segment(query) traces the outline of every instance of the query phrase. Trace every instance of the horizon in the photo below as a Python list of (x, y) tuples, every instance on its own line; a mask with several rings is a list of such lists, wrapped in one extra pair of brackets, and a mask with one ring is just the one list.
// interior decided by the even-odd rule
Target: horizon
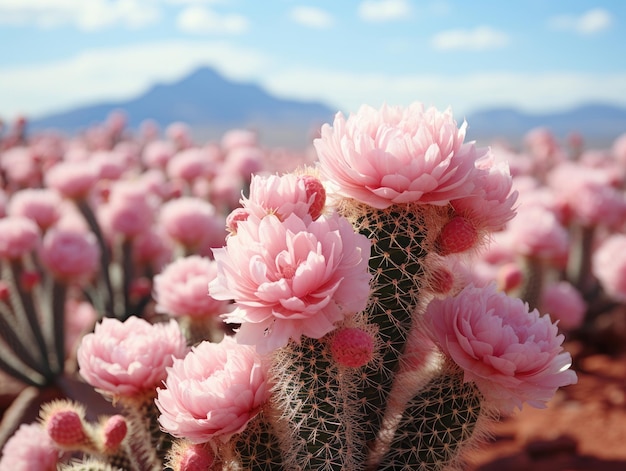
[(451, 107), (457, 118), (488, 108), (511, 108), (531, 114), (553, 113), (595, 103), (626, 107), (626, 62), (614, 45), (626, 42), (626, 4), (607, 1), (517, 2), (502, 4), (487, 0), (473, 1), (471, 6), (459, 1), (365, 0), (338, 4), (329, 0), (303, 3), (286, 0), (264, 4), (234, 0), (0, 0), (0, 37), (7, 46), (0, 55), (0, 117), (9, 120), (21, 115), (33, 119), (83, 106), (125, 100), (141, 95), (154, 85), (174, 82), (205, 65), (232, 81), (255, 84), (278, 98), (318, 102), (345, 113), (356, 111), (360, 105), (407, 105), (415, 100), (443, 109)]

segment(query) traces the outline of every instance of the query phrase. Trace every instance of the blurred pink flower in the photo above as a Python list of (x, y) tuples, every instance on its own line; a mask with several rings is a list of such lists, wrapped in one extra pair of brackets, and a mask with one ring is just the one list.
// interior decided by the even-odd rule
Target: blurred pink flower
[(157, 140), (147, 143), (143, 150), (141, 157), (142, 161), (147, 168), (158, 169), (165, 169), (169, 160), (176, 152), (176, 147), (171, 141)]
[(40, 250), (40, 256), (43, 263), (50, 271), (54, 277), (65, 282), (80, 282), (91, 278), (99, 268), (100, 250), (96, 237), (92, 232), (54, 227), (44, 235)]
[(501, 162), (495, 162), (494, 155), (490, 153), (476, 161), (476, 167), (479, 171), (474, 179), (476, 187), (470, 196), (454, 200), (450, 203), (458, 213), (473, 221), (474, 226), (480, 230), (496, 231), (502, 229), (508, 221), (512, 219), (515, 215), (514, 205), (517, 199), (517, 191), (512, 191), (512, 178), (510, 174), (508, 164)]
[(37, 187), (41, 185), (41, 169), (34, 152), (32, 148), (24, 146), (17, 146), (5, 150), (0, 153), (0, 169), (4, 172), (9, 188), (20, 188)]
[(599, 280), (602, 286), (608, 295), (621, 302), (626, 302), (626, 234), (613, 234), (603, 241), (597, 248), (593, 254), (592, 261), (593, 273)]
[(77, 200), (85, 198), (91, 192), (99, 178), (99, 166), (87, 160), (85, 161), (66, 161), (60, 162), (50, 168), (45, 176), (45, 180), (46, 186), (56, 190), (66, 198)]
[(213, 167), (214, 165), (215, 157), (206, 149), (195, 147), (191, 147), (180, 151), (173, 155), (169, 160), (166, 167), (166, 174), (171, 179), (179, 179), (190, 183), (199, 178), (205, 178), (211, 175), (214, 171)]
[(227, 152), (236, 148), (247, 147), (255, 147), (259, 144), (257, 132), (245, 129), (230, 129), (224, 133), (220, 141), (220, 145), (225, 152)]
[(166, 368), (172, 365), (175, 358), (183, 358), (188, 351), (185, 338), (176, 321), (171, 319), (169, 323), (151, 324), (144, 320), (133, 316), (122, 322), (116, 319), (106, 318), (96, 325), (94, 332), (84, 337), (78, 350), (77, 357), (80, 375), (93, 387), (115, 398), (125, 398), (132, 399), (155, 394), (157, 388), (167, 376)]
[(40, 242), (41, 236), (39, 229), (35, 222), (29, 218), (18, 216), (10, 216), (0, 219), (0, 258), (12, 259), (16, 259), (36, 249)]
[(65, 326), (65, 351), (67, 357), (73, 357), (83, 336), (87, 333), (92, 331), (94, 326), (98, 319), (98, 313), (92, 304), (86, 301), (80, 301), (74, 298), (70, 298), (66, 301), (65, 308), (64, 324)]
[(211, 259), (195, 255), (179, 258), (164, 268), (162, 272), (154, 277), (154, 290), (153, 295), (156, 302), (156, 311), (174, 316), (184, 316), (199, 317), (216, 316), (224, 313), (229, 302), (222, 300), (217, 300), (208, 295), (208, 284), (217, 276), (217, 263)]
[(141, 266), (148, 266), (152, 272), (157, 273), (161, 271), (164, 266), (172, 260), (174, 250), (172, 241), (166, 235), (161, 226), (153, 227), (133, 238), (133, 248), (132, 252), (135, 263)]
[(162, 206), (159, 221), (168, 236), (187, 249), (195, 251), (208, 247), (215, 247), (223, 245), (226, 232), (224, 218), (216, 213), (215, 207), (207, 201), (194, 197), (181, 197), (166, 202)]
[(23, 471), (55, 471), (59, 462), (60, 452), (44, 428), (38, 423), (32, 423), (30, 424), (22, 424), (13, 435), (7, 441), (2, 450), (2, 456), (0, 459), (0, 470)]
[(543, 287), (540, 303), (542, 312), (548, 313), (552, 319), (557, 320), (559, 328), (565, 330), (571, 330), (580, 326), (584, 319), (587, 308), (587, 304), (578, 290), (570, 283), (565, 281), (550, 283)]
[(128, 238), (132, 238), (149, 230), (154, 222), (158, 202), (156, 196), (147, 192), (143, 186), (131, 180), (122, 180), (112, 185), (108, 202), (98, 207), (98, 219), (104, 232), (111, 238), (118, 235)]
[(234, 434), (242, 431), (250, 420), (256, 415), (269, 397), (269, 389), (265, 369), (260, 357), (252, 347), (237, 344), (231, 337), (226, 337), (219, 343), (204, 341), (198, 345), (184, 358), (175, 360), (173, 366), (169, 368), (164, 388), (159, 388), (156, 404), (160, 411), (159, 422), (165, 431), (178, 438), (184, 438), (193, 443), (203, 443), (215, 438), (225, 442)]
[(557, 325), (552, 323), (549, 316), (540, 316), (536, 309), (528, 313), (528, 306), (519, 299), (511, 297), (497, 291), (493, 283), (481, 289), (469, 284), (455, 297), (443, 299), (433, 299), (425, 311), (425, 319), (442, 351), (463, 369), (465, 381), (474, 381), (484, 397), (494, 406), (507, 413), (517, 407), (521, 409), (524, 402), (541, 409), (552, 398), (557, 388), (575, 383), (577, 379), (575, 372), (570, 369), (571, 355), (562, 349), (563, 335), (559, 335)]
[(237, 310), (224, 315), (226, 322), (243, 323), (236, 336), (241, 343), (255, 344), (260, 352), (267, 352), (286, 345), (290, 338), (297, 343), (302, 335), (314, 338), (320, 338), (334, 329), (336, 323), (348, 315), (364, 309), (368, 300), (370, 275), (368, 269), (371, 242), (364, 236), (356, 233), (350, 223), (336, 212), (307, 223), (293, 214), (282, 221), (272, 214), (259, 220), (251, 216), (247, 220), (238, 223), (237, 234), (228, 238), (226, 247), (213, 250), (218, 266), (218, 277), (209, 284), (209, 292), (215, 299), (234, 299), (237, 303)]
[(553, 212), (540, 206), (520, 208), (516, 217), (509, 222), (506, 232), (506, 241), (510, 244), (510, 248), (520, 254), (527, 256), (540, 258), (548, 260), (559, 261), (566, 259), (569, 249), (569, 237), (567, 231), (558, 220)]
[(29, 188), (18, 191), (13, 194), (8, 206), (8, 213), (13, 216), (22, 216), (34, 220), (42, 231), (46, 230), (57, 222), (61, 215), (62, 198), (56, 191), (49, 189)]
[(416, 102), (405, 108), (384, 105), (379, 111), (367, 106), (362, 106), (357, 113), (346, 118), (339, 112), (335, 117), (333, 125), (324, 124), (321, 130), (321, 137), (313, 141), (318, 153), (321, 175), (338, 186), (337, 192), (342, 196), (352, 198), (381, 209), (393, 204), (415, 202), (444, 205), (451, 200), (470, 195), (474, 187), (473, 178), (475, 160), (486, 153), (486, 149), (476, 149), (473, 143), (464, 143), (466, 124), (458, 128), (450, 110), (440, 112), (434, 108), (424, 109), (423, 104)]

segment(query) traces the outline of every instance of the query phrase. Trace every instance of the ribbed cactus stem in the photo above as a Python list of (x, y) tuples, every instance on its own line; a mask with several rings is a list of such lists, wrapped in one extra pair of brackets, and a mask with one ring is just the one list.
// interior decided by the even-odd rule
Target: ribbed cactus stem
[(484, 406), (483, 398), (474, 383), (463, 381), (463, 371), (454, 365), (446, 365), (439, 375), (435, 377), (416, 395), (408, 403), (389, 448), (378, 469), (391, 471), (402, 470), (436, 471), (461, 469), (462, 461), (462, 453), (485, 437), (485, 426), (494, 414)]
[(272, 412), (269, 405), (247, 424), (246, 428), (234, 441), (234, 449), (237, 461), (243, 470), (256, 471), (278, 471), (285, 470), (282, 464), (282, 456), (278, 439), (270, 419)]
[(274, 428), (279, 437), (284, 458), (283, 468), (287, 470), (352, 470), (363, 469), (365, 443), (357, 425), (358, 403), (354, 388), (357, 382), (356, 369), (342, 366), (334, 361), (326, 338), (318, 339), (303, 338), (301, 344), (291, 343), (277, 352), (274, 367), (276, 377), (274, 395), (277, 409), (284, 414), (275, 421)]
[(133, 470), (146, 471), (160, 469), (163, 460), (171, 446), (171, 437), (161, 432), (158, 422), (158, 411), (153, 399), (149, 397), (132, 401), (124, 401), (123, 406), (128, 426), (128, 456), (133, 464)]
[(367, 322), (378, 325), (378, 335), (381, 346), (379, 359), (366, 367), (358, 394), (365, 418), (365, 430), (367, 442), (375, 440), (385, 413), (386, 405), (400, 357), (404, 349), (408, 333), (411, 328), (413, 315), (420, 302), (420, 293), (428, 279), (426, 267), (426, 255), (433, 250), (435, 240), (446, 220), (445, 208), (415, 204), (397, 205), (381, 210), (348, 199), (339, 208), (340, 213), (349, 219), (358, 231), (372, 240), (370, 271), (373, 276), (370, 302), (366, 312)]
[(540, 258), (532, 256), (525, 256), (522, 261), (523, 283), (517, 296), (528, 303), (530, 311), (537, 308), (540, 300), (544, 282), (544, 278), (545, 266), (544, 261)]

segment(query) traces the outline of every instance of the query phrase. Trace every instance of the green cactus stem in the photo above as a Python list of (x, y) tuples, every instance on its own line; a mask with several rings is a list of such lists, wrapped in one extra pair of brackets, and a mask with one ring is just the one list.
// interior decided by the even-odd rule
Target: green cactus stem
[(282, 463), (282, 457), (278, 438), (268, 417), (273, 413), (268, 406), (253, 419), (248, 424), (246, 428), (234, 441), (234, 449), (237, 456), (237, 460), (243, 470), (256, 471), (280, 471), (284, 470)]
[(410, 400), (401, 418), (390, 446), (378, 469), (382, 471), (436, 471), (461, 469), (462, 452), (485, 437), (485, 424), (493, 417), (493, 413), (485, 407), (483, 399), (475, 384), (463, 381), (463, 371), (458, 367), (451, 365), (445, 365), (440, 374), (435, 377), (416, 395)]

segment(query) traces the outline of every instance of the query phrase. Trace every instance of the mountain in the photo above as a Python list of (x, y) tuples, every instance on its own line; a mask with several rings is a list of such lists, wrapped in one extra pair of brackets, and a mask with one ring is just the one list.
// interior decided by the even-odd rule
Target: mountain
[(276, 98), (254, 84), (234, 82), (226, 79), (211, 68), (203, 67), (174, 83), (157, 84), (136, 98), (126, 101), (94, 104), (73, 109), (32, 120), (29, 125), (32, 130), (54, 129), (71, 134), (103, 122), (113, 110), (123, 110), (126, 115), (130, 129), (137, 129), (142, 122), (149, 119), (163, 128), (174, 122), (185, 122), (197, 133), (217, 135), (228, 129), (236, 127), (248, 127), (282, 136), (298, 131), (304, 137), (313, 127), (332, 120), (336, 110), (321, 103), (300, 101)]
[(466, 118), (468, 125), (468, 138), (485, 141), (501, 138), (513, 141), (518, 141), (531, 129), (542, 127), (549, 129), (554, 135), (561, 139), (574, 132), (580, 133), (587, 142), (606, 145), (611, 143), (615, 138), (626, 132), (626, 109), (611, 105), (597, 103), (584, 105), (564, 111), (552, 113), (539, 114), (525, 113), (512, 108), (496, 108), (480, 110), (469, 114)]

